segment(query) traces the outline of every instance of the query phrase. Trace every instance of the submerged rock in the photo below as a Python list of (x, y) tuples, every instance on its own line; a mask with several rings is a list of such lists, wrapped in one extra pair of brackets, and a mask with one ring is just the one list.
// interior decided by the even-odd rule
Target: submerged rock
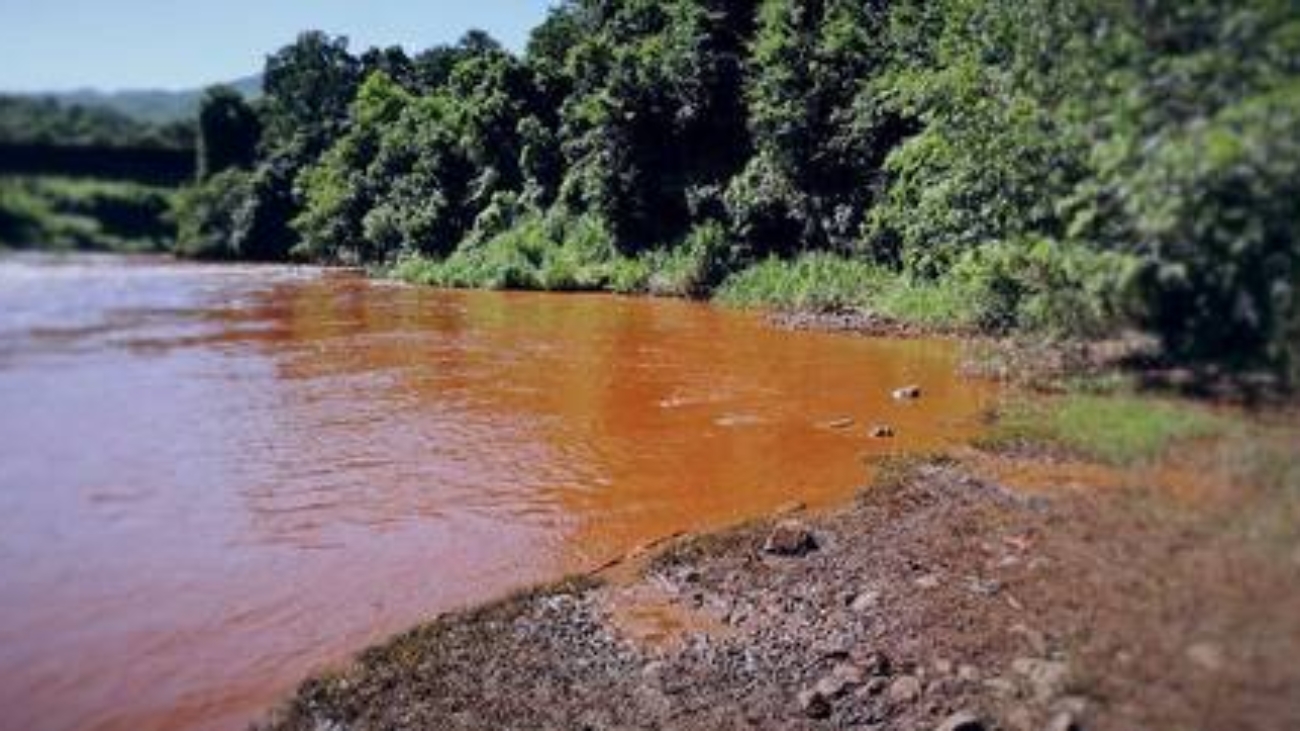
[(909, 400), (916, 400), (922, 397), (922, 388), (918, 385), (910, 385), (895, 389), (892, 393), (894, 399), (902, 401)]

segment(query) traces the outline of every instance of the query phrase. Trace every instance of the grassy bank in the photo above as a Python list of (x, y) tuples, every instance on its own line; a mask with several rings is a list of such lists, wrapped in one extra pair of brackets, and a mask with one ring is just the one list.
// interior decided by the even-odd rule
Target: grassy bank
[(0, 244), (16, 249), (71, 250), (126, 252), (161, 251), (170, 247), (176, 233), (172, 212), (173, 190), (127, 182), (41, 177), (0, 177)]
[(1117, 330), (1128, 316), (1121, 303), (1131, 262), (1122, 257), (1093, 255), (1058, 245), (1046, 245), (1029, 256), (997, 245), (978, 249), (942, 275), (923, 277), (853, 257), (817, 252), (792, 257), (745, 261), (722, 226), (699, 226), (679, 246), (629, 254), (619, 252), (605, 228), (594, 218), (550, 214), (530, 216), (500, 234), (464, 245), (443, 259), (410, 255), (383, 272), (411, 283), (458, 288), (608, 291), (709, 299), (728, 306), (822, 312), (863, 311), (903, 324), (933, 331), (1034, 332), (1061, 337), (1089, 337)]

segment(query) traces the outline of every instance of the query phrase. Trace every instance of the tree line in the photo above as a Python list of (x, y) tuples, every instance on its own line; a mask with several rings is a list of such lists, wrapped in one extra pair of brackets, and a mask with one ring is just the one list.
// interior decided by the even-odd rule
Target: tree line
[(263, 96), (251, 104), (227, 88), (209, 91), (198, 121), (200, 180), (180, 197), (180, 248), (197, 256), (393, 265), (410, 276), (443, 285), (668, 291), (694, 296), (743, 291), (783, 292), (800, 276), (837, 292), (819, 301), (909, 302), (900, 312), (950, 311), (974, 328), (1096, 335), (1134, 324), (1159, 335), (1172, 359), (1213, 368), (1264, 369), (1293, 380), (1300, 370), (1300, 5), (1288, 0), (570, 0), (553, 9), (520, 55), (509, 53), (481, 31), (412, 56), (397, 47), (352, 54), (345, 39), (309, 32), (266, 59)]

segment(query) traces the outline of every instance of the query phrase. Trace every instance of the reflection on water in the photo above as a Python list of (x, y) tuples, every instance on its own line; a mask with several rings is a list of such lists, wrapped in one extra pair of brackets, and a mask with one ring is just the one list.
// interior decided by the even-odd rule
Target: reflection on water
[[(434, 292), (369, 282), (356, 277), (289, 268), (201, 267), (147, 259), (0, 260), (0, 726), (6, 729), (238, 728), (307, 672), (434, 613), (597, 563), (658, 535), (749, 518), (793, 499), (815, 504), (844, 497), (865, 482), (867, 455), (930, 448), (968, 436), (988, 395), (985, 387), (954, 378), (952, 347), (938, 342), (887, 342), (767, 329), (753, 316), (686, 303), (589, 296)], [(918, 403), (894, 403), (888, 390), (915, 381), (927, 392)], [(881, 421), (896, 427), (897, 440), (870, 440), (866, 428)], [(850, 429), (827, 426), (851, 417)]]

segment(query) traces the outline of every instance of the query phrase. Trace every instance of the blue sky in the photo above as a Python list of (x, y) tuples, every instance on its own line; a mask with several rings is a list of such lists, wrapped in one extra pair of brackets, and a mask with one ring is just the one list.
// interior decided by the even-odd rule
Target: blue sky
[(318, 29), (350, 37), (354, 51), (373, 45), (401, 44), (411, 50), (456, 40), (470, 27), (484, 28), (510, 48), (521, 49), (531, 28), (542, 20), (551, 0), (0, 0), (0, 89), (12, 91), (55, 90), (90, 87), (109, 90), (123, 88), (189, 88), (245, 76), (260, 70), (265, 55), (292, 40), (301, 29)]

